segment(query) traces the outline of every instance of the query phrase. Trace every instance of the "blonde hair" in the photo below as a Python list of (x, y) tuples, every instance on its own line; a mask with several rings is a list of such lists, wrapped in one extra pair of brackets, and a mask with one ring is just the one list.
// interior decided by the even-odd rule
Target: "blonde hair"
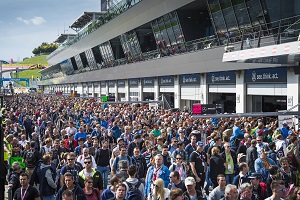
[(165, 194), (164, 185), (164, 181), (160, 178), (159, 178), (155, 180), (154, 184), (158, 186), (158, 190), (155, 190), (155, 193), (153, 194), (156, 198), (157, 200), (159, 196), (159, 199), (163, 200), (164, 198), (164, 192)]
[(213, 147), (211, 153), (212, 151), (212, 155), (219, 155), (220, 151), (218, 147)]

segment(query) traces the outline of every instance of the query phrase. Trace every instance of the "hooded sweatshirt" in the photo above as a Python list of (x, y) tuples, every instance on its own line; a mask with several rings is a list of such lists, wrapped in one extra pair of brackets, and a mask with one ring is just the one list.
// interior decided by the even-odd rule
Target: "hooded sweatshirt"
[[(140, 181), (136, 178), (127, 178), (125, 182), (123, 182), (126, 186), (126, 191), (130, 190), (129, 189), (129, 187), (127, 183), (127, 182), (132, 185), (132, 186), (134, 189), (139, 182)], [(144, 194), (144, 185), (145, 184), (141, 183), (138, 189), (141, 191), (141, 194)], [(146, 199), (144, 198), (146, 197), (142, 196), (142, 200)]]

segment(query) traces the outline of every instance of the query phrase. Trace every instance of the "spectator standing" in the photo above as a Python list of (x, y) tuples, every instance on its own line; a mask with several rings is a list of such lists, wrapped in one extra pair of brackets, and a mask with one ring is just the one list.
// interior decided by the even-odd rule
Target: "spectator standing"
[(101, 193), (101, 198), (99, 199), (104, 200), (110, 200), (115, 198), (116, 188), (119, 183), (121, 183), (121, 177), (118, 175), (114, 175), (110, 180), (110, 184), (111, 186), (104, 190), (102, 194)]
[(227, 168), (226, 166), (225, 171), (226, 183), (228, 184), (232, 184), (234, 177), (235, 170), (236, 168), (235, 163), (237, 163), (237, 158), (235, 153), (232, 149), (231, 151), (230, 142), (229, 144), (228, 142), (224, 144), (225, 151), (221, 154), (221, 156), (225, 161), (226, 164), (227, 162)]
[(75, 183), (74, 177), (70, 172), (66, 172), (64, 176), (64, 183), (63, 187), (59, 189), (56, 196), (56, 200), (62, 200), (62, 195), (65, 190), (69, 190), (72, 191), (74, 197), (76, 197), (76, 200), (86, 200), (86, 197), (84, 192), (79, 185)]
[(29, 178), (29, 180), (33, 172), (36, 165), (40, 159), (40, 155), (38, 151), (35, 150), (35, 143), (36, 142), (32, 141), (30, 143), (30, 149), (25, 152), (23, 157), (23, 161), (26, 165), (26, 171), (25, 171)]
[(140, 154), (140, 149), (137, 147), (135, 147), (133, 153), (132, 160), (132, 164), (135, 166), (136, 170), (136, 178), (138, 178), (138, 180), (144, 183), (145, 181), (147, 170), (147, 166), (145, 158)]
[(95, 158), (97, 166), (98, 171), (100, 172), (104, 182), (104, 188), (107, 188), (108, 181), (108, 177), (110, 165), (109, 161), (110, 159), (111, 152), (108, 148), (108, 141), (104, 140), (100, 143), (102, 143), (102, 147), (97, 150)]
[(154, 162), (154, 166), (149, 167), (148, 169), (146, 178), (145, 183), (145, 193), (147, 197), (151, 192), (151, 190), (153, 186), (153, 182), (159, 178), (161, 178), (164, 182), (164, 187), (167, 187), (170, 181), (169, 178), (170, 173), (169, 169), (165, 166), (163, 164), (163, 159), (161, 155), (159, 154), (155, 156)]
[(224, 175), (223, 174), (219, 174), (217, 177), (218, 186), (212, 190), (210, 194), (209, 195), (209, 199), (212, 200), (219, 200), (223, 198), (224, 198), (226, 183), (226, 179)]
[(184, 200), (201, 200), (203, 199), (202, 192), (200, 190), (196, 190), (196, 182), (194, 178), (192, 177), (187, 177), (185, 181), (186, 192), (184, 192), (183, 197), (184, 195)]
[[(140, 182), (138, 178), (136, 178), (137, 173), (136, 168), (133, 164), (131, 167), (130, 165), (127, 171), (127, 172), (129, 176), (123, 183), (126, 185), (126, 190), (128, 194), (130, 190), (138, 189), (140, 191), (141, 199), (143, 200), (145, 199), (144, 194), (144, 186), (142, 182)], [(128, 195), (127, 197), (129, 197)]]
[(159, 178), (155, 180), (153, 185), (153, 189), (151, 193), (149, 194), (148, 199), (149, 200), (159, 200), (157, 199), (164, 200), (168, 200), (170, 197), (170, 191), (169, 189), (164, 187), (164, 180), (163, 180), (160, 178)]
[(216, 147), (215, 146), (212, 150), (212, 155), (210, 159), (210, 171), (213, 173), (210, 173), (210, 178), (214, 188), (218, 186), (217, 180), (217, 176), (220, 174), (224, 174), (226, 166), (227, 168), (228, 166), (228, 164), (224, 162), (226, 161), (220, 156), (220, 152), (218, 148)]
[(251, 146), (247, 149), (246, 154), (246, 161), (248, 165), (250, 173), (256, 172), (255, 171), (255, 161), (258, 157), (256, 145), (257, 143), (255, 139), (254, 139), (252, 140), (251, 141)]
[(43, 200), (52, 200), (56, 199), (54, 197), (57, 186), (55, 183), (55, 173), (51, 165), (51, 157), (48, 155), (44, 155), (42, 159), (42, 162), (39, 171), (39, 188), (40, 194)]
[(93, 182), (93, 188), (97, 188), (99, 190), (100, 196), (103, 190), (103, 181), (102, 177), (100, 173), (97, 169), (93, 168), (92, 167), (92, 161), (90, 157), (86, 157), (84, 160), (84, 169), (78, 173), (78, 181), (79, 185), (83, 188), (85, 187), (85, 181), (88, 177), (92, 178)]
[(94, 181), (93, 183), (93, 178), (91, 177), (86, 177), (86, 179), (84, 181), (84, 187), (83, 189), (87, 200), (99, 200), (101, 195), (101, 193), (98, 188), (94, 188), (93, 185)]
[(17, 188), (21, 187), (21, 186), (19, 178), (21, 173), (22, 173), (22, 170), (19, 162), (13, 162), (12, 165), (12, 173), (9, 175), (8, 180), (8, 199), (12, 199), (13, 196)]
[(21, 173), (19, 177), (20, 181), (20, 183), (21, 187), (20, 187), (15, 191), (14, 195), (13, 200), (40, 200), (40, 196), (38, 190), (34, 187), (30, 185), (29, 184), (29, 176), (25, 173)]

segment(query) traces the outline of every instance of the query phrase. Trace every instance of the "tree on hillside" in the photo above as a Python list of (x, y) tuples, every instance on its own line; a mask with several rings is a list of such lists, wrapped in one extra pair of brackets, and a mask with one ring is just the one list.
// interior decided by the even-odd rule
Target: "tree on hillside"
[(49, 54), (54, 51), (58, 48), (58, 45), (54, 43), (49, 44), (45, 42), (44, 41), (41, 45), (35, 48), (34, 49), (32, 52), (34, 55), (45, 54)]

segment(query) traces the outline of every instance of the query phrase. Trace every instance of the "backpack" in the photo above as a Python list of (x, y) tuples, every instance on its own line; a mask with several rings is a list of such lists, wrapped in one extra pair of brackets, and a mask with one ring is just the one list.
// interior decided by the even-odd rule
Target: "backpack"
[(128, 200), (141, 200), (143, 195), (142, 194), (140, 190), (139, 189), (140, 184), (141, 186), (141, 182), (139, 182), (134, 186), (130, 183), (126, 181), (125, 181), (129, 188), (126, 194), (126, 195), (125, 199)]
[(266, 189), (267, 191), (267, 187), (266, 183), (262, 182), (259, 183), (259, 184), (261, 187), (261, 195), (260, 193), (261, 197), (264, 197), (265, 195)]
[(31, 149), (27, 151), (26, 156), (26, 161), (25, 159), (27, 168), (29, 164), (30, 168), (32, 166), (34, 167), (35, 166), (37, 161), (36, 162), (36, 157), (35, 155), (36, 151), (34, 148), (33, 150)]
[(283, 145), (281, 145), (281, 147), (277, 150), (276, 155), (276, 156), (278, 160), (283, 157), (285, 156), (284, 153)]

